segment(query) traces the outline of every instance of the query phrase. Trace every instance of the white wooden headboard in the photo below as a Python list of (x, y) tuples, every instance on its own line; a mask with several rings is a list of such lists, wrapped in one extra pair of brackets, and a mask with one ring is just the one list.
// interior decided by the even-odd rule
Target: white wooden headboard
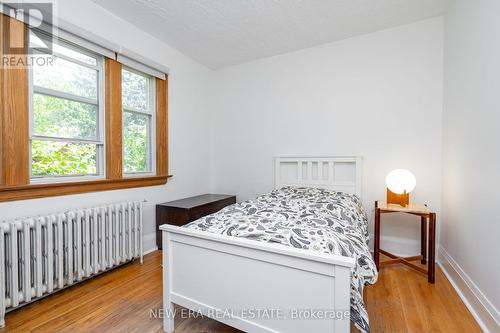
[(362, 157), (275, 157), (275, 188), (279, 188), (285, 186), (290, 186), (319, 187), (354, 194), (361, 198), (362, 192)]

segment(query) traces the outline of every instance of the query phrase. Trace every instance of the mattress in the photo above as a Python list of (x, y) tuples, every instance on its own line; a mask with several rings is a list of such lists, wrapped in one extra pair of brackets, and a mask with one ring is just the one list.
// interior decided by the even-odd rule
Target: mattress
[(350, 318), (359, 329), (364, 332), (369, 332), (369, 321), (363, 298), (363, 289), (365, 285), (375, 283), (377, 279), (377, 270), (368, 247), (369, 238), (367, 218), (360, 200), (357, 196), (325, 189), (309, 188), (284, 187), (256, 198), (229, 206), (214, 214), (209, 215), (184, 226), (188, 228), (271, 243), (279, 243), (287, 246), (355, 258), (355, 264), (351, 276), (351, 300)]

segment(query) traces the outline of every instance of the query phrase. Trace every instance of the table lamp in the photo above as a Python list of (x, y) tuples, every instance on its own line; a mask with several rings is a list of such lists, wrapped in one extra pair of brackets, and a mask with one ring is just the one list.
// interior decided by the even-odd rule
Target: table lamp
[(409, 193), (415, 189), (416, 183), (416, 179), (414, 175), (409, 171), (404, 169), (395, 169), (390, 172), (386, 177), (387, 195), (387, 204), (394, 204), (402, 206), (407, 207), (409, 203)]

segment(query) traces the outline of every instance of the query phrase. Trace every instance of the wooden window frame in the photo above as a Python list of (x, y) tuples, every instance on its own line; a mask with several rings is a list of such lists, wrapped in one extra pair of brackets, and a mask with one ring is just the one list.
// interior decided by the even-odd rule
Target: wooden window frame
[[(168, 75), (165, 80), (156, 78), (155, 86), (156, 92), (156, 140), (156, 171), (154, 175), (135, 177), (123, 177), (123, 158), (121, 75), (122, 65), (115, 60), (106, 58), (104, 71), (105, 75), (105, 112), (104, 116), (105, 122), (105, 178), (101, 179), (50, 183), (30, 183), (29, 136), (29, 82), (27, 69), (0, 68), (0, 202), (111, 190), (161, 185), (166, 183), (169, 177), (168, 172)], [(16, 36), (27, 41), (28, 28), (25, 24), (0, 13), (0, 25), (2, 33), (0, 37), (0, 57), (7, 45), (3, 35), (10, 26), (10, 36)]]
[[(96, 72), (96, 94), (95, 98), (88, 96), (78, 96), (77, 94), (52, 87), (42, 87), (36, 85), (35, 70), (31, 69), (29, 74), (30, 78), (30, 119), (31, 123), (30, 134), (30, 140), (31, 144), (36, 140), (45, 140), (45, 142), (50, 142), (63, 141), (75, 144), (91, 144), (95, 146), (96, 157), (95, 162), (96, 171), (94, 173), (45, 175), (34, 175), (32, 171), (33, 169), (33, 160), (30, 168), (31, 174), (30, 182), (40, 184), (55, 182), (69, 182), (73, 181), (78, 182), (85, 179), (90, 180), (104, 179), (105, 175), (104, 139), (105, 135), (104, 122), (105, 105), (104, 102), (104, 91), (99, 87), (105, 87), (104, 81), (105, 75), (104, 71), (106, 58), (96, 53), (92, 52), (68, 42), (59, 39), (53, 44), (57, 44), (63, 47), (95, 59), (95, 65), (79, 61), (73, 57), (68, 56), (54, 51), (54, 55), (65, 62)], [(83, 138), (73, 137), (70, 135), (66, 137), (62, 136), (43, 133), (36, 133), (34, 117), (35, 116), (34, 103), (36, 93), (45, 97), (56, 98), (60, 100), (76, 102), (94, 106), (97, 112), (95, 137), (91, 138)], [(34, 49), (33, 55), (48, 55), (42, 51)]]
[[(156, 119), (157, 110), (156, 109), (156, 79), (150, 75), (126, 66), (121, 66), (122, 70), (122, 87), (123, 85), (123, 71), (125, 71), (139, 75), (147, 80), (148, 106), (148, 110), (138, 110), (122, 104), (122, 118), (125, 113), (132, 113), (149, 117), (149, 121), (147, 126), (149, 129), (146, 135), (149, 137), (147, 146), (148, 160), (147, 164), (149, 169), (143, 171), (131, 172), (127, 172), (125, 169), (125, 161), (123, 161), (123, 177), (139, 177), (145, 175), (155, 174), (156, 170), (156, 166), (154, 164), (156, 161), (156, 126), (154, 126)], [(122, 151), (125, 151), (125, 142), (122, 145)], [(123, 95), (123, 89), (122, 91), (122, 97)]]

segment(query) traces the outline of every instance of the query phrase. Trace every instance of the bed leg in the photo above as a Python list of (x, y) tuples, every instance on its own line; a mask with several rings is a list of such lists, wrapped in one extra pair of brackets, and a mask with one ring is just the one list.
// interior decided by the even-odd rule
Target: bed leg
[(174, 305), (173, 303), (169, 303), (164, 306), (164, 317), (163, 324), (164, 332), (168, 333), (172, 333), (174, 330), (174, 320), (175, 312)]
[(163, 327), (165, 332), (170, 333), (174, 332), (174, 324), (175, 310), (174, 305), (171, 301), (170, 292), (171, 294), (171, 272), (170, 261), (171, 251), (169, 237), (169, 233), (163, 230), (162, 251), (162, 257), (163, 289), (163, 311), (164, 309), (163, 318)]

